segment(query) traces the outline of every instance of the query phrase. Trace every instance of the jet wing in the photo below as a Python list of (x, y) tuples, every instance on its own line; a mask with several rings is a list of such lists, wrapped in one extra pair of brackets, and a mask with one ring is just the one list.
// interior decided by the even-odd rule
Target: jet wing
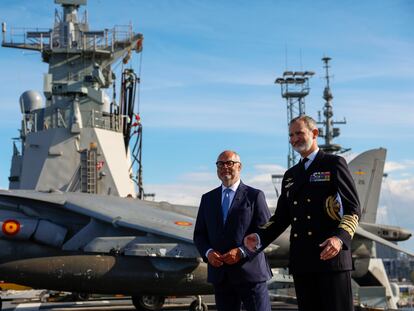
[(52, 192), (48, 193), (29, 190), (0, 190), (0, 197), (8, 197), (15, 198), (15, 200), (20, 201), (25, 200), (23, 199), (45, 202), (60, 205), (65, 205), (66, 199), (61, 192)]
[(402, 252), (410, 256), (414, 257), (414, 254), (407, 251), (401, 248), (397, 245), (382, 238), (374, 234), (367, 231), (360, 227), (357, 227), (356, 234), (363, 238), (365, 238), (376, 242), (396, 250), (400, 252)]
[(6, 197), (13, 202), (23, 202), (26, 206), (31, 200), (58, 205), (67, 210), (97, 219), (104, 222), (110, 223), (114, 226), (124, 227), (152, 233), (158, 235), (192, 243), (193, 232), (195, 223), (194, 218), (168, 211), (153, 208), (154, 202), (148, 202), (140, 200), (108, 196), (80, 193), (63, 193), (59, 192), (47, 193), (32, 191), (10, 190), (0, 190), (0, 200)]

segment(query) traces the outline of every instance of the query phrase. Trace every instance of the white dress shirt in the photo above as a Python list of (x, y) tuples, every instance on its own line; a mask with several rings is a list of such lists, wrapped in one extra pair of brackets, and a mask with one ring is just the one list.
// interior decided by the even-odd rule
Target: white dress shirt
[(229, 194), (229, 211), (232, 205), (232, 202), (234, 198), (236, 191), (238, 188), (240, 184), (240, 178), (238, 181), (231, 186), (229, 187), (227, 187), (222, 184), (222, 196), (221, 201), (223, 204), (224, 196), (224, 192), (226, 189), (230, 189), (232, 190)]
[[(309, 160), (304, 164), (305, 170), (308, 169), (308, 168), (311, 164), (315, 158), (318, 152), (319, 152), (319, 148), (318, 148), (306, 157)], [(305, 158), (301, 157), (301, 161)]]

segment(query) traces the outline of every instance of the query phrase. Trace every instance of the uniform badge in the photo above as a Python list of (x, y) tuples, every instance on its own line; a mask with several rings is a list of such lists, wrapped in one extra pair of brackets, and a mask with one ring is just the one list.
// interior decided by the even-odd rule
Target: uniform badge
[(323, 182), (330, 181), (331, 173), (331, 172), (327, 171), (329, 172), (314, 172), (310, 177), (310, 182)]
[(325, 204), (325, 210), (327, 214), (331, 219), (339, 221), (341, 220), (340, 212), (341, 210), (341, 205), (337, 198), (334, 196), (330, 196), (326, 199)]
[(284, 188), (288, 188), (291, 187), (294, 183), (295, 182), (290, 182), (284, 186), (286, 187)]

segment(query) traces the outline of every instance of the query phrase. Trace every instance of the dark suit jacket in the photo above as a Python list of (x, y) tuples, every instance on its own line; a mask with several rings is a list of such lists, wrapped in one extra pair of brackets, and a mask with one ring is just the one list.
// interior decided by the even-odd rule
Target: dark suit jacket
[[(236, 192), (225, 223), (223, 224), (222, 210), (221, 206), (222, 196), (222, 188), (221, 186), (207, 193), (202, 196), (195, 227), (194, 234), (194, 242), (200, 254), (205, 262), (209, 262), (205, 256), (206, 252), (210, 248), (224, 254), (234, 248), (243, 246), (243, 239), (248, 234), (257, 231), (259, 227), (267, 222), (270, 216), (263, 192), (245, 185), (241, 182)], [(220, 283), (224, 280), (234, 283), (257, 282), (262, 282), (268, 280), (271, 276), (271, 272), (263, 253), (257, 256), (247, 257), (233, 265), (224, 264), (223, 266), (216, 268), (208, 264), (208, 281), (214, 284)]]
[[(290, 243), (290, 258), (289, 267), (291, 273), (342, 271), (352, 270), (351, 245), (351, 240), (356, 228), (360, 214), (359, 201), (354, 183), (345, 161), (341, 156), (328, 154), (320, 150), (306, 171), (299, 163), (286, 171), (282, 183), (282, 189), (275, 213), (267, 224), (258, 231), (262, 244), (262, 249), (280, 235), (287, 227), (291, 224)], [(324, 261), (320, 260), (320, 255), (322, 248), (318, 245), (331, 236), (338, 236), (343, 242), (343, 247), (339, 254), (330, 260)], [(340, 203), (337, 197), (338, 193), (340, 198)]]

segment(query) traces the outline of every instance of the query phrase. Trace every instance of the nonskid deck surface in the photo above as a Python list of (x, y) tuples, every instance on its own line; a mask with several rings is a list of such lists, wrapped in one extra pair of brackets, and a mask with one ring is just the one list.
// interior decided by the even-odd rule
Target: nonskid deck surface
[[(100, 310), (105, 311), (135, 310), (131, 300), (125, 297), (126, 298), (119, 298), (115, 299), (111, 298), (107, 299), (106, 298), (93, 300), (73, 302), (43, 302), (35, 301), (31, 302), (27, 301), (4, 301), (2, 311), (36, 311), (40, 310), (61, 311), (96, 311)], [(187, 311), (191, 302), (193, 301), (193, 298), (180, 298), (174, 299), (170, 298), (166, 300), (163, 310)], [(272, 302), (272, 310), (285, 311), (297, 310), (297, 305), (280, 302)], [(214, 303), (214, 296), (204, 296), (203, 300), (208, 306), (208, 310), (217, 310)]]

